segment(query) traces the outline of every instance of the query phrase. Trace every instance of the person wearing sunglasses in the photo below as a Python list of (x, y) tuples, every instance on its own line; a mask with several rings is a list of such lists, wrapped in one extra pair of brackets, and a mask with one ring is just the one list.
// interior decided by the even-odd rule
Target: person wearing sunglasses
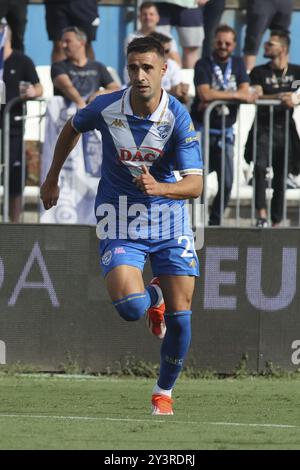
[[(289, 55), (290, 39), (288, 33), (278, 30), (271, 31), (269, 40), (264, 43), (264, 57), (270, 60), (266, 64), (253, 68), (250, 76), (251, 86), (260, 87), (262, 95), (260, 99), (276, 99), (281, 101), (282, 106), (274, 106), (272, 154), (271, 165), (273, 169), (273, 177), (272, 184), (273, 190), (270, 219), (273, 227), (280, 226), (283, 216), (283, 211), (285, 187), (285, 164), (288, 164), (289, 177), (292, 181), (294, 175), (300, 173), (300, 142), (291, 112), (289, 118), (289, 136), (286, 135), (286, 109), (292, 109), (299, 104), (299, 98), (295, 92), (300, 83), (300, 65), (289, 64)], [(269, 156), (270, 142), (270, 108), (266, 106), (259, 106), (258, 111), (256, 150), (256, 159), (254, 167), (255, 185), (255, 204), (257, 211), (256, 227), (268, 227), (268, 215), (266, 197), (266, 177), (267, 169), (270, 165)], [(245, 160), (249, 163), (253, 160), (253, 137), (254, 127), (248, 137), (245, 154)], [(287, 139), (289, 149), (288, 162), (285, 162), (285, 146)]]
[[(258, 97), (251, 93), (249, 87), (249, 78), (242, 58), (233, 55), (236, 45), (236, 33), (232, 28), (225, 24), (218, 27), (215, 34), (213, 52), (211, 56), (201, 59), (196, 63), (194, 80), (196, 93), (191, 109), (191, 113), (195, 127), (202, 134), (204, 122), (204, 112), (208, 104), (216, 100), (234, 100), (238, 104), (242, 102), (251, 103)], [(216, 171), (218, 180), (218, 191), (213, 201), (210, 212), (209, 225), (220, 225), (222, 221), (222, 214), (228, 203), (230, 196), (233, 180), (233, 157), (234, 135), (233, 128), (237, 115), (237, 105), (224, 105), (215, 107), (211, 114), (210, 123), (210, 137), (209, 172)], [(225, 161), (224, 168), (225, 174), (222, 175), (223, 171), (222, 159), (223, 135), (225, 131)], [(224, 189), (222, 198), (222, 176), (224, 180)], [(222, 129), (224, 116), (226, 129)]]
[(246, 21), (246, 33), (244, 47), (244, 59), (247, 71), (250, 73), (256, 62), (256, 57), (264, 34), (267, 29), (274, 30), (282, 30), (288, 32), (291, 21), (291, 18), (294, 4), (294, 0), (247, 0), (247, 6), (246, 10), (247, 14)]

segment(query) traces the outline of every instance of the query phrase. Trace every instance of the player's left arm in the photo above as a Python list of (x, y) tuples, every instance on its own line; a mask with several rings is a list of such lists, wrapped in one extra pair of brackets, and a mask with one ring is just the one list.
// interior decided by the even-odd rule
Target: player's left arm
[(138, 188), (145, 194), (149, 196), (160, 196), (172, 199), (180, 200), (185, 199), (196, 198), (201, 195), (203, 187), (203, 180), (202, 175), (194, 175), (190, 174), (184, 177), (179, 181), (172, 183), (157, 182), (149, 172), (148, 168), (144, 165), (142, 165), (142, 169), (143, 173), (134, 180)]
[(185, 109), (178, 103), (177, 107), (174, 110), (176, 121), (172, 135), (172, 139), (174, 144), (174, 156), (175, 168), (179, 173), (182, 179), (171, 183), (156, 181), (144, 164), (142, 167), (142, 174), (134, 179), (135, 185), (145, 194), (151, 196), (160, 196), (172, 199), (180, 200), (200, 197), (203, 187), (202, 172), (203, 174), (203, 165), (199, 140), (189, 115)]

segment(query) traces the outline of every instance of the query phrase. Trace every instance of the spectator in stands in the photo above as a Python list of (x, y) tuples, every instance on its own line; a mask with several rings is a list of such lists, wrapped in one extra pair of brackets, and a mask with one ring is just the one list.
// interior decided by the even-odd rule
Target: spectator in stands
[(225, 0), (210, 0), (203, 6), (203, 14), (204, 34), (204, 38), (202, 52), (202, 57), (207, 57), (211, 56), (213, 48), (213, 44), (215, 29), (219, 25), (225, 6)]
[(82, 108), (99, 94), (103, 94), (118, 90), (119, 86), (113, 79), (105, 66), (101, 63), (88, 59), (86, 53), (86, 47), (87, 37), (84, 31), (77, 27), (71, 26), (64, 29), (61, 41), (66, 58), (65, 60), (52, 64), (51, 71), (51, 77), (53, 82), (55, 95), (64, 96), (67, 100), (74, 102), (78, 108)]
[(86, 50), (87, 55), (91, 60), (95, 57), (91, 42), (96, 39), (96, 35), (97, 29), (100, 23), (98, 12), (97, 0), (44, 0), (46, 12), (46, 24), (49, 40), (53, 41), (53, 47), (51, 59), (52, 63), (65, 59), (64, 50), (61, 39), (63, 29), (70, 26), (77, 26), (84, 30), (87, 37)]
[(176, 27), (183, 50), (182, 64), (184, 68), (194, 68), (195, 63), (201, 55), (202, 45), (204, 39), (203, 16), (203, 7), (207, 2), (209, 0), (170, 0), (166, 1), (160, 0), (155, 0), (158, 10), (160, 18), (158, 31), (167, 34), (170, 32), (172, 26)]
[[(12, 34), (10, 28), (7, 27), (4, 49), (4, 69), (3, 78), (6, 88), (6, 102), (8, 103), (13, 99), (21, 95), (22, 99), (33, 99), (42, 95), (43, 91), (34, 65), (31, 59), (22, 52), (12, 49)], [(23, 170), (22, 165), (23, 143), (23, 125), (22, 120), (16, 121), (16, 116), (22, 116), (22, 105), (18, 104), (11, 109), (11, 118), (9, 142), (10, 150), (9, 185), (9, 213), (11, 222), (17, 223), (20, 221), (20, 217), (22, 210), (22, 174)], [(20, 82), (26, 82), (24, 88), (20, 91)], [(1, 112), (1, 126), (3, 115)]]
[[(226, 25), (220, 25), (216, 30), (212, 57), (204, 58), (197, 62), (195, 68), (195, 83), (196, 95), (191, 109), (191, 113), (196, 129), (202, 131), (203, 127), (204, 110), (211, 101), (218, 100), (234, 100), (237, 104), (241, 102), (254, 102), (257, 96), (249, 91), (249, 79), (242, 58), (233, 56), (233, 52), (236, 46), (236, 33), (232, 28)], [(233, 105), (223, 105), (216, 108), (212, 111), (210, 125), (209, 172), (216, 171), (218, 180), (218, 191), (211, 208), (209, 225), (219, 225), (222, 218), (222, 209), (227, 207), (230, 196), (233, 180), (233, 150), (234, 140), (233, 125), (236, 120), (237, 106)], [(225, 157), (224, 194), (224, 208), (222, 204), (221, 190), (222, 184), (222, 116), (225, 115)]]
[[(290, 41), (289, 35), (284, 31), (272, 31), (269, 39), (265, 44), (265, 57), (271, 60), (265, 64), (254, 68), (250, 74), (251, 84), (261, 89), (262, 99), (280, 99), (283, 105), (274, 108), (274, 115), (273, 140), (272, 144), (273, 190), (271, 205), (271, 220), (274, 227), (278, 226), (282, 220), (283, 214), (283, 205), (285, 188), (284, 169), (285, 143), (286, 139), (285, 130), (285, 120), (286, 108), (292, 108), (299, 104), (299, 98), (295, 91), (295, 82), (300, 80), (300, 65), (288, 64), (288, 57)], [(254, 169), (255, 181), (255, 202), (258, 215), (256, 227), (267, 227), (267, 209), (265, 183), (266, 172), (269, 163), (270, 116), (268, 107), (259, 107), (258, 112), (257, 139), (256, 161)], [(289, 134), (289, 167), (291, 171), (299, 171), (300, 154), (299, 149), (299, 140), (293, 120), (290, 115), (289, 126), (290, 130)], [(246, 147), (245, 158), (248, 163), (252, 160), (253, 152), (253, 128), (249, 135)]]
[[(158, 12), (157, 6), (151, 1), (145, 1), (140, 5), (139, 10), (139, 20), (141, 25), (140, 29), (134, 32), (129, 34), (125, 40), (125, 55), (127, 52), (127, 48), (129, 43), (134, 39), (138, 37), (148, 36), (152, 32), (156, 31), (157, 25), (160, 19)], [(170, 54), (170, 58), (176, 61), (181, 66), (181, 60), (176, 42), (170, 33), (169, 35), (171, 42)]]
[(182, 70), (179, 66), (174, 60), (170, 58), (171, 38), (161, 33), (154, 32), (149, 35), (154, 38), (161, 43), (164, 49), (165, 57), (167, 64), (167, 69), (165, 74), (162, 78), (162, 87), (169, 93), (175, 96), (178, 100), (184, 104), (187, 104), (189, 99), (188, 94), (189, 84), (183, 83)]
[(27, 21), (27, 6), (28, 0), (0, 0), (0, 19), (5, 18), (11, 30), (12, 34), (12, 49), (24, 52), (24, 37), (25, 29)]
[(288, 32), (290, 24), (294, 1), (292, 0), (247, 0), (247, 23), (244, 50), (244, 59), (247, 71), (250, 73), (256, 62), (256, 56), (258, 52), (263, 35), (267, 29), (276, 30), (283, 30)]

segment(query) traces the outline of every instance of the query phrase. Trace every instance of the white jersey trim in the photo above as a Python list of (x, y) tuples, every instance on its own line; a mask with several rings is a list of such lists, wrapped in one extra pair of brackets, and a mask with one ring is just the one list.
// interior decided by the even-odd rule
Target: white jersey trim
[(180, 176), (194, 175), (203, 175), (203, 169), (193, 168), (191, 169), (178, 170)]
[[(147, 120), (155, 122), (158, 122), (162, 120), (164, 114), (168, 107), (168, 102), (169, 100), (167, 92), (163, 89), (162, 90), (162, 96), (159, 104), (155, 111), (149, 116), (148, 115)], [(122, 98), (122, 104), (121, 113), (134, 116), (134, 113), (131, 106), (130, 101), (130, 95), (132, 87), (128, 87), (130, 88), (126, 89), (124, 94)]]
[(71, 125), (74, 130), (78, 133), (80, 134), (81, 132), (75, 127), (74, 123), (74, 119), (76, 115), (76, 114), (72, 117), (71, 121)]

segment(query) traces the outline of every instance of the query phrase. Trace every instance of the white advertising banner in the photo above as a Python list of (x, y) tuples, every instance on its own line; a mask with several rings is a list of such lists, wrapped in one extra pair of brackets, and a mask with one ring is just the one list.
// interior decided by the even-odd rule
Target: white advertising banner
[[(41, 204), (41, 213), (40, 222), (44, 223), (89, 224), (93, 225), (97, 223), (94, 213), (94, 202), (101, 173), (102, 153), (102, 143), (100, 131), (91, 131), (83, 134), (75, 147), (67, 159), (61, 171), (59, 180), (60, 192), (60, 196), (57, 205), (50, 210), (45, 211)], [(76, 112), (75, 104), (67, 105), (63, 97), (55, 96), (49, 101), (46, 112), (45, 137), (41, 162), (41, 182), (44, 181), (52, 161), (55, 145), (58, 137), (67, 120)]]

